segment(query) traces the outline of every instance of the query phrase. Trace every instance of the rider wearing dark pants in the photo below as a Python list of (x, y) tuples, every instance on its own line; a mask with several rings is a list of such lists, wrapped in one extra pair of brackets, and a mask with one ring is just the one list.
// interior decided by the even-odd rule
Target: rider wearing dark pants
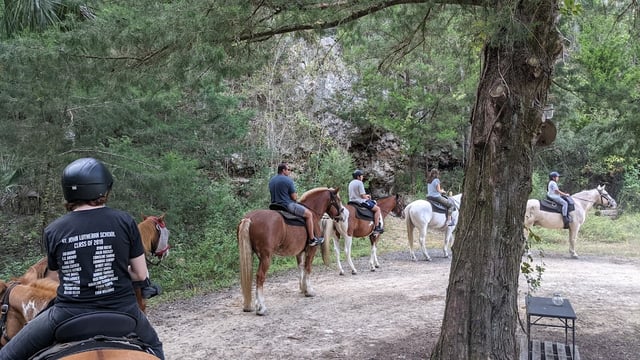
[(439, 203), (444, 206), (447, 210), (447, 217), (446, 221), (449, 226), (455, 226), (455, 223), (452, 219), (452, 213), (454, 205), (450, 200), (442, 195), (446, 192), (441, 188), (439, 177), (439, 170), (435, 169), (432, 169), (429, 174), (427, 180), (427, 199), (435, 201)]
[[(102, 163), (92, 158), (83, 158), (70, 163), (63, 172), (62, 185), (68, 213), (55, 220), (44, 229), (43, 241), (47, 251), (48, 269), (47, 276), (57, 279), (59, 283), (54, 304), (32, 320), (0, 350), (0, 360), (24, 360), (54, 343), (54, 331), (59, 324), (76, 315), (94, 311), (114, 311), (127, 313), (137, 320), (135, 332), (139, 339), (150, 346), (158, 358), (164, 359), (162, 344), (146, 316), (138, 307), (134, 290), (134, 283), (148, 284), (148, 272), (141, 237), (134, 219), (128, 213), (105, 206), (113, 183), (112, 175)], [(96, 323), (95, 334), (100, 335), (100, 325)]]

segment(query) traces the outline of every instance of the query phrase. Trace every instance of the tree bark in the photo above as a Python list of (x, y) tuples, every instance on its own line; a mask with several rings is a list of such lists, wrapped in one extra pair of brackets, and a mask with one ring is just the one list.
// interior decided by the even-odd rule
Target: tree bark
[(523, 247), (523, 221), (526, 202), (531, 190), (532, 159), (536, 138), (542, 123), (542, 109), (545, 104), (554, 64), (562, 48), (560, 37), (556, 29), (558, 6), (556, 0), (531, 1), (524, 0), (500, 4), (496, 10), (499, 16), (509, 11), (512, 23), (502, 23), (492, 38), (486, 42), (483, 52), (483, 67), (473, 112), (471, 116), (472, 136), (466, 164), (461, 215), (456, 232), (445, 311), (440, 337), (431, 355), (431, 359), (518, 359), (519, 345), (516, 337), (518, 315), (518, 283)]

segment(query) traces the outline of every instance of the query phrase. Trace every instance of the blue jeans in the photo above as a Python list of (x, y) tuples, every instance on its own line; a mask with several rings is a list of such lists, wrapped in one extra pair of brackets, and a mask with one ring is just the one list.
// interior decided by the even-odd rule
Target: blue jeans
[(557, 195), (553, 194), (555, 195), (546, 195), (550, 198), (557, 203), (557, 204), (562, 205), (562, 213), (563, 217), (567, 217), (568, 205), (567, 201), (563, 198), (561, 196)]
[[(63, 307), (55, 305), (44, 311), (32, 320), (9, 341), (5, 346), (0, 349), (0, 360), (26, 360), (38, 352), (54, 343), (54, 331), (57, 326), (64, 321), (76, 315), (96, 310), (109, 310), (107, 309), (102, 309), (75, 307)], [(136, 333), (141, 341), (149, 345), (155, 353), (158, 358), (164, 359), (164, 355), (161, 343), (156, 332), (152, 327), (144, 313), (138, 308), (137, 303), (133, 303), (131, 306), (119, 309), (118, 311), (129, 313), (137, 320)], [(99, 333), (99, 324), (96, 328), (96, 333)]]

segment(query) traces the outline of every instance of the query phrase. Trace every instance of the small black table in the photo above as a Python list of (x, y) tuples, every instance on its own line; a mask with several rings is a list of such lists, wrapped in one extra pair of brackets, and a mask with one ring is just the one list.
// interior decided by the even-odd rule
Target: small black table
[[(569, 300), (565, 299), (562, 305), (553, 305), (552, 298), (526, 296), (526, 303), (527, 327), (528, 353), (529, 360), (532, 356), (531, 325), (565, 328), (565, 344), (568, 345), (568, 330), (572, 329), (572, 357), (575, 356), (575, 321), (577, 317), (573, 308)], [(558, 319), (562, 325), (556, 323), (546, 322), (539, 322), (544, 318)]]

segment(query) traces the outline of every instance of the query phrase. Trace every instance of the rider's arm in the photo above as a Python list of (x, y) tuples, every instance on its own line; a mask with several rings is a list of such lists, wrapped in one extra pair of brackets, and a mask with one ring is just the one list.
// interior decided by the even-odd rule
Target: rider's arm
[(145, 280), (148, 276), (148, 271), (146, 263), (145, 255), (143, 254), (135, 258), (130, 259), (129, 265), (130, 263), (129, 271), (132, 281), (140, 281)]
[(57, 281), (59, 281), (58, 272), (53, 270), (47, 269), (45, 276), (47, 278)]
[(297, 192), (293, 192), (295, 193), (291, 193), (290, 196), (293, 201), (297, 201)]

